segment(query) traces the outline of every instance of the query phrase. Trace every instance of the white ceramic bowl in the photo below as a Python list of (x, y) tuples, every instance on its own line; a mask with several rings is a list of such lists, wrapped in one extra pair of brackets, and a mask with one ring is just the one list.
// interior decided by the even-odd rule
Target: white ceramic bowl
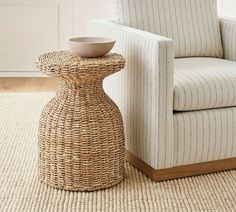
[(113, 47), (115, 43), (115, 40), (109, 38), (101, 37), (75, 37), (77, 38), (72, 38), (68, 40), (68, 45), (71, 50), (77, 54), (82, 57), (99, 57), (103, 56), (109, 52)]

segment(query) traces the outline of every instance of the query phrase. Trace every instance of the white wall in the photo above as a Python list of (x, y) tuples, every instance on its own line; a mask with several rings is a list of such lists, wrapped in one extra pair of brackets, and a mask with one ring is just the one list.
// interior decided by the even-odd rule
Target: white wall
[(224, 16), (234, 17), (235, 19), (236, 15), (236, 0), (221, 0), (221, 15)]
[(66, 48), (65, 39), (73, 35), (73, 23), (72, 6), (73, 0), (0, 0), (0, 76), (40, 76), (40, 72), (35, 67), (35, 59), (41, 54), (48, 51), (57, 50)]
[(113, 0), (74, 0), (74, 35), (77, 36), (82, 36), (86, 35), (86, 30), (87, 22), (92, 19), (113, 19), (114, 15)]

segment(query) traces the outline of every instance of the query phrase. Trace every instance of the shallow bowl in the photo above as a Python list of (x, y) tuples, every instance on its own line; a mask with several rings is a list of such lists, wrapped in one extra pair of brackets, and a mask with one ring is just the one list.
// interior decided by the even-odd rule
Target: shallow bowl
[(72, 38), (68, 40), (68, 45), (71, 50), (75, 53), (82, 57), (99, 57), (103, 56), (109, 52), (113, 47), (115, 43), (115, 40), (109, 38), (101, 37), (75, 37), (77, 38)]

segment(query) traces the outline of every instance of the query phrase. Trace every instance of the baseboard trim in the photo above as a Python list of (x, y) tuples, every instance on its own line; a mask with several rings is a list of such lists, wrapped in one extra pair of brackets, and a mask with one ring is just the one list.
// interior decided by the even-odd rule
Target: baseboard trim
[(206, 174), (216, 172), (229, 170), (234, 169), (236, 169), (236, 157), (232, 158), (214, 161), (206, 162), (195, 164), (179, 166), (171, 168), (166, 169), (156, 170), (150, 166), (133, 154), (127, 150), (126, 151), (125, 156), (127, 161), (137, 168), (150, 178), (155, 181), (161, 181), (179, 178), (198, 175)]

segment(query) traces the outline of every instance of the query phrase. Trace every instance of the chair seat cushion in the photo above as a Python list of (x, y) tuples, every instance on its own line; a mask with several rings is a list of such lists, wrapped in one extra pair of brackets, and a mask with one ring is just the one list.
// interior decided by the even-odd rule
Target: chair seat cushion
[(236, 62), (221, 59), (213, 58), (209, 58), (197, 57), (195, 58), (189, 58), (175, 59), (174, 84), (174, 110), (179, 111), (200, 110), (205, 109), (227, 107), (232, 106), (236, 106)]

